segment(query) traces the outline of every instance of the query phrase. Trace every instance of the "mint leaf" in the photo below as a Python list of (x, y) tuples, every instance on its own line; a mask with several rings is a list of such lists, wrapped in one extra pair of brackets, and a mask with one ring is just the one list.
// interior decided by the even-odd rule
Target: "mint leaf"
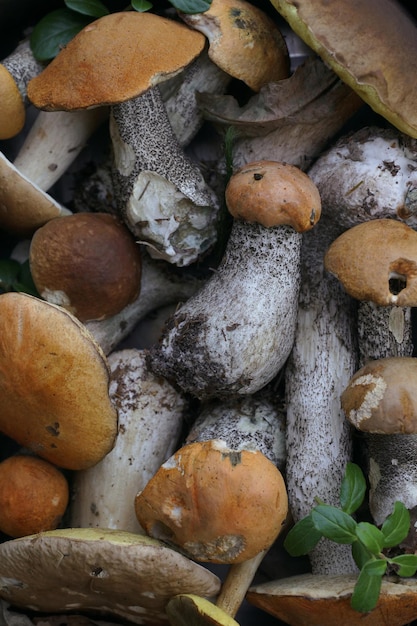
[(358, 538), (361, 542), (372, 554), (376, 555), (380, 554), (384, 546), (384, 534), (374, 525), (367, 522), (361, 522), (357, 524), (356, 530), (356, 534)]
[(384, 548), (393, 547), (398, 545), (405, 539), (408, 534), (410, 526), (410, 514), (408, 510), (402, 502), (395, 502), (393, 512), (387, 517), (382, 525), (381, 530), (384, 536)]
[(13, 285), (18, 279), (19, 273), (21, 269), (21, 265), (18, 261), (10, 259), (0, 259), (0, 290), (4, 292), (13, 290)]
[(403, 554), (388, 560), (389, 564), (394, 564), (398, 566), (397, 574), (402, 577), (409, 577), (414, 576), (417, 570), (417, 555), (411, 554)]
[(304, 555), (311, 551), (316, 545), (322, 536), (315, 528), (310, 515), (309, 515), (296, 523), (289, 531), (283, 543), (284, 547), (291, 556), (299, 556)]
[(354, 513), (361, 505), (364, 499), (366, 491), (366, 481), (362, 471), (359, 466), (353, 463), (347, 463), (344, 477), (342, 481), (340, 493), (340, 502), (342, 510), (349, 514)]
[(153, 5), (152, 3), (147, 1), (148, 0), (131, 0), (131, 5), (134, 9), (135, 10), (139, 12), (145, 12), (151, 9)]
[(356, 533), (356, 523), (351, 516), (336, 507), (328, 505), (318, 505), (311, 511), (312, 520), (315, 528), (325, 537), (341, 544), (347, 544), (352, 543), (357, 540)]
[(91, 17), (99, 18), (110, 13), (105, 5), (99, 0), (65, 0), (65, 4), (67, 8), (84, 15), (93, 16)]
[(372, 559), (374, 555), (359, 541), (357, 541), (352, 544), (352, 555), (355, 562), (359, 569), (362, 569), (366, 562)]
[(34, 27), (30, 37), (30, 45), (35, 58), (41, 61), (48, 61), (55, 57), (63, 46), (67, 44), (78, 32), (92, 21), (92, 18), (80, 14), (65, 8), (53, 11), (41, 19)]
[(183, 13), (190, 14), (201, 13), (206, 11), (210, 8), (211, 4), (211, 0), (170, 0), (170, 3), (179, 11)]
[(359, 575), (352, 595), (350, 604), (353, 609), (360, 612), (368, 612), (374, 609), (378, 601), (382, 582), (382, 577), (387, 569), (387, 562), (383, 560), (371, 560), (364, 565)]

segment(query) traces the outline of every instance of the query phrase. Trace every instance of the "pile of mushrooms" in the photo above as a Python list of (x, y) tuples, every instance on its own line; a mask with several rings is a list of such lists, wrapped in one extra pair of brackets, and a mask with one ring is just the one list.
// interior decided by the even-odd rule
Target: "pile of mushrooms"
[[(400, 3), (390, 0), (318, 2), (311, 0), (213, 0), (205, 12), (187, 14), (171, 7), (139, 12), (121, 7), (84, 27), (48, 64), (34, 59), (27, 36), (3, 51), (0, 67), (0, 237), (8, 243), (2, 256), (28, 263), (36, 295), (19, 292), (0, 293), (0, 431), (4, 441), (0, 454), (0, 603), (5, 609), (27, 614), (31, 624), (75, 614), (82, 620), (154, 626), (249, 624), (250, 614), (294, 626), (361, 624), (402, 626), (417, 618), (417, 582), (384, 580), (377, 608), (363, 616), (348, 605), (358, 572), (349, 547), (322, 540), (299, 566), (282, 551), (282, 539), (294, 523), (308, 514), (318, 498), (335, 505), (347, 462), (359, 459), (369, 481), (365, 512), (379, 526), (398, 498), (415, 515), (417, 424), (413, 308), (417, 306), (417, 123), (416, 112), (417, 28)], [(304, 58), (295, 64), (294, 42), (303, 49)], [(416, 549), (414, 533), (409, 533), (407, 549)]]

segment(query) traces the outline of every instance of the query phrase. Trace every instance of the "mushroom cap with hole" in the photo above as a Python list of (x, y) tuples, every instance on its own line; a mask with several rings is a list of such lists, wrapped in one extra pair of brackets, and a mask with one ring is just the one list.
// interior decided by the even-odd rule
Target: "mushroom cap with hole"
[(275, 465), (260, 452), (247, 450), (237, 451), (229, 449), (221, 439), (186, 444), (165, 462), (135, 499), (135, 511), (140, 524), (149, 535), (178, 547), (192, 558), (198, 561), (229, 564), (243, 562), (270, 547), (282, 528), (288, 512), (288, 503), (285, 485), (282, 475)]
[(388, 357), (368, 362), (354, 374), (341, 396), (342, 408), (349, 422), (359, 430), (372, 433), (387, 434), (417, 434), (417, 358), (411, 357)]
[(417, 583), (415, 579), (383, 577), (380, 595), (376, 607), (368, 613), (362, 613), (351, 608), (350, 601), (357, 578), (356, 574), (333, 575), (303, 574), (252, 586), (246, 595), (248, 602), (292, 626), (380, 626), (385, 623), (394, 626), (404, 626), (417, 618)]
[(417, 232), (409, 226), (399, 221), (388, 219), (376, 219), (359, 224), (344, 232), (331, 244), (326, 253), (324, 261), (326, 270), (336, 276), (348, 294), (360, 301), (370, 301), (379, 306), (417, 306)]
[(100, 213), (78, 213), (49, 221), (36, 231), (31, 240), (29, 261), (32, 277), (38, 292), (45, 300), (59, 305), (71, 312), (83, 322), (108, 318), (118, 313), (137, 298), (140, 290), (141, 274), (141, 254), (140, 249), (127, 227), (113, 215)]
[(2, 404), (0, 414), (0, 431), (41, 457), (60, 467), (70, 469), (84, 469), (97, 463), (112, 449), (117, 432), (117, 412), (109, 396), (109, 369), (105, 355), (82, 323), (71, 314), (62, 308), (26, 294), (10, 292), (0, 295), (0, 395)]
[(9, 233), (24, 237), (32, 235), (35, 230), (51, 219), (70, 213), (67, 209), (63, 208), (54, 198), (42, 190), (17, 170), (15, 166), (0, 152), (0, 228)]
[(242, 80), (254, 91), (259, 91), (261, 87), (269, 82), (281, 80), (288, 77), (290, 72), (290, 63), (288, 50), (284, 38), (274, 21), (260, 9), (245, 0), (213, 0), (208, 10), (202, 13), (190, 14), (181, 14), (182, 19), (192, 27), (206, 35), (209, 41), (208, 55), (210, 59), (224, 71), (233, 77)]
[(198, 56), (205, 46), (205, 36), (181, 23), (146, 12), (127, 11), (109, 14), (94, 21), (79, 32), (43, 71), (29, 82), (27, 91), (29, 99), (38, 108), (48, 110), (74, 110), (97, 106), (115, 104), (132, 99), (157, 84), (174, 76)]
[(270, 0), (274, 7), (288, 22), (291, 27), (335, 72), (339, 77), (359, 94), (366, 103), (400, 130), (413, 137), (417, 137), (417, 111), (415, 105), (417, 97), (417, 86), (414, 78), (417, 73), (417, 28), (413, 19), (399, 2), (391, 0), (338, 0), (330, 2), (326, 0)]
[(266, 227), (282, 225), (288, 225), (298, 232), (303, 232), (312, 228), (320, 218), (321, 212), (321, 203), (319, 191), (310, 177), (296, 166), (281, 162), (269, 161), (259, 161), (246, 164), (232, 175), (227, 185), (225, 195), (228, 210), (234, 218), (259, 223)]
[(208, 600), (199, 596), (192, 594), (181, 594), (174, 597), (167, 603), (166, 610), (171, 626), (189, 626), (193, 624), (197, 626), (239, 626), (238, 622), (224, 611)]
[(170, 598), (180, 593), (192, 593), (206, 597), (214, 597), (220, 590), (220, 580), (216, 575), (160, 542), (145, 536), (127, 532), (105, 529), (73, 529), (56, 530), (6, 542), (0, 545), (0, 598), (17, 607), (42, 612), (80, 612), (103, 617), (108, 616), (121, 617), (133, 623), (154, 625), (168, 623), (165, 607)]
[(68, 505), (69, 497), (69, 488), (67, 479), (59, 469), (49, 462), (38, 457), (25, 454), (18, 454), (5, 459), (0, 464), (0, 530), (7, 535), (15, 538), (57, 528), (60, 523)]
[(22, 96), (16, 83), (13, 77), (9, 71), (4, 65), (0, 64), (0, 92), (1, 96), (0, 105), (0, 140), (10, 139), (18, 134), (24, 127), (26, 116), (26, 111)]

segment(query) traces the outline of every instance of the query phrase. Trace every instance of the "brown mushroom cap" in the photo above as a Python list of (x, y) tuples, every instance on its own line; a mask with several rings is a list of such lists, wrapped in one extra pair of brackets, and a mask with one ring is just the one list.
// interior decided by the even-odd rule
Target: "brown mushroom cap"
[(232, 175), (226, 188), (226, 202), (229, 212), (236, 218), (259, 223), (266, 227), (281, 225), (288, 225), (292, 227), (298, 232), (303, 232), (312, 228), (321, 216), (321, 202), (318, 189), (308, 175), (297, 167), (286, 163), (270, 161), (260, 161), (246, 164)]
[[(344, 232), (332, 243), (325, 255), (325, 268), (339, 279), (347, 293), (358, 300), (371, 301), (380, 306), (417, 306), (417, 232), (404, 223), (389, 219), (377, 219), (359, 224)], [(398, 282), (402, 287), (398, 292)], [(391, 287), (393, 280), (396, 286)]]
[(417, 73), (417, 31), (416, 24), (399, 2), (388, 0), (338, 0), (330, 2), (323, 0), (271, 0), (273, 5), (289, 23), (293, 30), (351, 87), (379, 114), (383, 116), (401, 131), (417, 138), (417, 112), (415, 104), (417, 97), (417, 87), (414, 79)]
[(381, 359), (370, 361), (354, 374), (341, 396), (341, 402), (344, 413), (351, 424), (361, 431), (384, 434), (405, 433), (417, 433), (417, 359), (413, 357), (388, 357)]
[(62, 308), (22, 293), (5, 293), (0, 296), (0, 395), (1, 399), (0, 430), (23, 446), (58, 466), (70, 469), (82, 469), (94, 465), (109, 452), (113, 445), (117, 430), (117, 413), (109, 397), (109, 369), (105, 356), (81, 322)]
[(151, 626), (169, 624), (164, 610), (167, 603), (172, 596), (182, 593), (192, 593), (206, 597), (216, 596), (220, 587), (220, 581), (216, 575), (160, 542), (145, 536), (127, 532), (104, 529), (61, 529), (5, 542), (0, 545), (0, 597), (14, 606), (41, 612), (92, 612), (96, 616), (117, 616), (128, 622)]
[(67, 508), (69, 497), (69, 488), (67, 480), (61, 471), (46, 460), (33, 456), (19, 454), (8, 458), (0, 463), (0, 530), (11, 537), (19, 537), (57, 528)]
[(11, 138), (18, 134), (23, 128), (26, 117), (26, 111), (22, 96), (13, 77), (5, 66), (0, 64), (0, 92), (1, 96), (0, 117), (0, 139), (2, 140)]
[(208, 54), (210, 59), (228, 74), (245, 82), (252, 90), (257, 91), (268, 82), (280, 80), (289, 76), (290, 70), (289, 56), (285, 40), (275, 23), (269, 16), (257, 7), (245, 0), (213, 0), (208, 10), (203, 13), (189, 14), (181, 14), (182, 19), (194, 28), (206, 35), (209, 40)]
[(137, 298), (140, 289), (141, 271), (141, 258), (140, 249), (127, 227), (112, 215), (97, 213), (79, 213), (52, 220), (36, 231), (32, 238), (29, 257), (31, 273), (38, 292), (45, 300), (60, 305), (72, 313), (83, 322), (108, 318), (116, 314)]
[(37, 108), (48, 110), (73, 110), (102, 105), (119, 103), (136, 97), (159, 82), (172, 77), (192, 61), (204, 49), (205, 39), (203, 35), (178, 22), (145, 12), (126, 11), (113, 13), (98, 19), (87, 26), (70, 41), (41, 73), (30, 81), (27, 89), (28, 97)]
[(196, 560), (217, 563), (238, 563), (248, 560), (270, 546), (279, 533), (286, 518), (288, 506), (286, 490), (283, 478), (277, 467), (260, 452), (244, 450), (239, 452), (231, 450), (219, 439), (186, 444), (164, 464), (135, 499), (135, 511), (140, 524), (148, 534), (176, 546)]

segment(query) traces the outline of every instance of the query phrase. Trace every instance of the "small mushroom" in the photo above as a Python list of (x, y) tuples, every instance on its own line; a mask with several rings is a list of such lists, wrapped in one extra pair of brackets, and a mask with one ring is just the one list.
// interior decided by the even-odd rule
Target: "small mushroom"
[(114, 216), (101, 213), (79, 213), (49, 221), (34, 233), (30, 245), (29, 258), (31, 274), (38, 292), (46, 301), (62, 306), (83, 322), (104, 319), (115, 315), (136, 299), (140, 293), (141, 270), (141, 251), (127, 227)]
[(264, 161), (248, 164), (234, 174), (230, 180), (226, 192), (227, 207), (234, 217), (232, 229), (222, 261), (215, 272), (200, 290), (175, 312), (168, 321), (160, 343), (150, 350), (150, 363), (155, 372), (177, 382), (180, 387), (200, 398), (252, 393), (269, 383), (284, 364), (292, 347), (297, 316), (302, 232), (311, 229), (320, 217), (320, 199), (317, 189), (308, 176), (296, 167), (282, 163)]
[(218, 593), (220, 582), (216, 575), (155, 539), (133, 533), (104, 529), (59, 529), (5, 542), (0, 545), (0, 598), (16, 607), (40, 613), (75, 612), (92, 614), (99, 618), (115, 618), (142, 625), (168, 624), (165, 607), (171, 597), (180, 593), (193, 593), (210, 598)]
[(57, 528), (61, 522), (69, 501), (69, 488), (67, 479), (59, 469), (49, 462), (35, 456), (20, 453), (3, 460), (0, 464), (0, 530), (8, 536), (15, 538)]
[(109, 371), (106, 358), (84, 326), (73, 316), (62, 308), (26, 294), (9, 292), (0, 295), (0, 391), (2, 399), (2, 408), (0, 416), (0, 431), (36, 454), (60, 467), (70, 469), (81, 469), (94, 465), (112, 449), (117, 431), (117, 412), (109, 397)]

